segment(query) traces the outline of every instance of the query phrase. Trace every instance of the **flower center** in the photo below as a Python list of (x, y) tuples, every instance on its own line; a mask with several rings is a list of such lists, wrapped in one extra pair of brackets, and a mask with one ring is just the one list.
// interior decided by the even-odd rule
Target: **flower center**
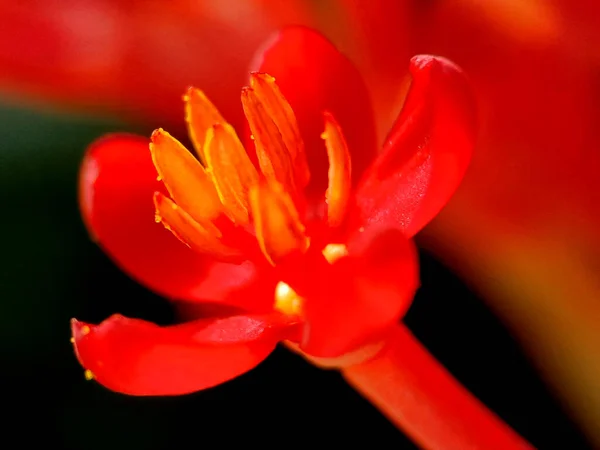
[[(275, 301), (274, 308), (283, 313), (289, 315), (301, 315), (304, 301), (304, 299), (293, 290), (287, 283), (280, 281), (275, 288)], [(348, 253), (347, 247), (343, 244), (327, 244), (323, 250), (322, 253), (326, 260), (331, 264), (340, 258), (346, 256)]]
[[(170, 196), (159, 192), (155, 194), (156, 219), (193, 250), (225, 261), (238, 262), (248, 259), (256, 260), (262, 254), (268, 263), (274, 266), (295, 255), (303, 255), (310, 248), (312, 235), (307, 229), (337, 228), (344, 222), (351, 191), (351, 161), (345, 139), (334, 117), (329, 112), (324, 112), (325, 129), (322, 135), (329, 161), (328, 188), (323, 194), (327, 209), (325, 216), (308, 227), (307, 214), (310, 206), (304, 192), (311, 176), (307, 161), (305, 148), (293, 110), (277, 86), (274, 78), (266, 74), (251, 74), (250, 85), (242, 90), (242, 104), (252, 135), (256, 156), (251, 159), (231, 125), (227, 123), (215, 107), (200, 90), (190, 88), (184, 98), (189, 134), (198, 159), (173, 137), (160, 128), (153, 133), (150, 148), (155, 167)], [(276, 308), (291, 314), (301, 311), (302, 300), (286, 283), (277, 284), (275, 299)], [(348, 252), (342, 244), (324, 244), (319, 240), (324, 258), (331, 263)]]

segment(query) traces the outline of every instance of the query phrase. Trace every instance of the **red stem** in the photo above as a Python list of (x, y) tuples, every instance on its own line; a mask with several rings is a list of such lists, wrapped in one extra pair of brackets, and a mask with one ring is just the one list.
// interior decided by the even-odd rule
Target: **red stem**
[(342, 372), (347, 381), (419, 445), (426, 449), (437, 450), (449, 450), (482, 449), (491, 450), (534, 449), (531, 445), (515, 432), (468, 391), (438, 362), (404, 325), (399, 325), (395, 330), (386, 347), (378, 356), (364, 363), (345, 368)]

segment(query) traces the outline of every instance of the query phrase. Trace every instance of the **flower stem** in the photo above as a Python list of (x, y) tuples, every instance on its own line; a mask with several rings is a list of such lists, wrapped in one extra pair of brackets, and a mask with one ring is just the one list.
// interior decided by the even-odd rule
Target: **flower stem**
[(347, 381), (358, 391), (368, 399), (397, 426), (419, 445), (426, 449), (461, 450), (468, 449), (505, 450), (534, 448), (485, 406), (459, 383), (428, 351), (404, 325), (400, 324), (393, 332), (385, 348), (376, 356), (367, 362), (344, 368), (342, 372)]

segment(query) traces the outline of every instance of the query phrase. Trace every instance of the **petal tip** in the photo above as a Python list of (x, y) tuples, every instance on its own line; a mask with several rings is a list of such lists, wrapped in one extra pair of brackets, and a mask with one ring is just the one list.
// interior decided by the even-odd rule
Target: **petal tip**
[(253, 71), (251, 72), (250, 73), (250, 78), (251, 84), (256, 82), (260, 82), (263, 81), (269, 83), (275, 83), (277, 79), (273, 76), (265, 72), (259, 71)]
[(169, 134), (162, 128), (156, 128), (152, 133), (150, 138), (152, 143), (156, 144), (160, 142), (165, 136), (167, 134)]
[(436, 63), (436, 57), (432, 55), (414, 55), (410, 60), (410, 67), (417, 69), (424, 69)]
[(184, 93), (183, 98), (185, 102), (189, 102), (200, 99), (206, 99), (206, 97), (203, 91), (199, 88), (195, 86), (191, 85), (189, 86), (188, 86)]
[(443, 69), (449, 69), (457, 73), (464, 74), (464, 73), (460, 66), (448, 58), (441, 56), (425, 54), (414, 55), (410, 60), (409, 69), (412, 73), (417, 70), (419, 71), (430, 70), (436, 67), (439, 67)]
[(186, 88), (184, 93), (182, 96), (182, 100), (187, 103), (188, 102), (189, 102), (194, 93), (198, 89), (191, 85)]
[(71, 332), (74, 337), (77, 334), (79, 334), (80, 329), (82, 325), (82, 322), (78, 321), (75, 317), (70, 320)]
[(71, 330), (72, 336), (75, 342), (79, 340), (90, 333), (92, 330), (91, 325), (84, 322), (79, 321), (73, 317), (70, 322), (71, 326)]

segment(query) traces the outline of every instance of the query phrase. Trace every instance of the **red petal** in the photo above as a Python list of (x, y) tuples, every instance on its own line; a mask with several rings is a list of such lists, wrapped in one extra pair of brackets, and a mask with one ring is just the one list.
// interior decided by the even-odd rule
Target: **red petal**
[(200, 320), (179, 325), (163, 327), (144, 321), (115, 315), (96, 326), (72, 320), (72, 331), (76, 354), (80, 362), (99, 383), (112, 390), (131, 395), (180, 395), (211, 387), (231, 379), (253, 368), (269, 355), (279, 340), (286, 338), (293, 324), (284, 322), (284, 317), (279, 315), (267, 316), (235, 316), (214, 320)]
[(476, 120), (475, 102), (469, 83), (460, 68), (444, 58), (422, 55), (411, 58), (410, 69), (413, 80), (405, 105), (387, 139), (382, 154), (365, 174), (358, 189), (356, 198), (357, 206), (354, 212), (354, 224), (356, 228), (376, 223), (398, 226), (410, 237), (419, 231), (443, 208), (459, 185), (470, 161), (475, 140)]
[(275, 77), (277, 84), (295, 112), (306, 146), (307, 158), (311, 173), (311, 181), (306, 191), (322, 198), (327, 187), (328, 159), (324, 144), (320, 136), (323, 130), (322, 114), (326, 109), (336, 118), (341, 127), (346, 138), (352, 159), (353, 178), (356, 182), (364, 170), (376, 154), (376, 136), (371, 102), (367, 88), (360, 74), (351, 61), (341, 54), (328, 40), (318, 33), (303, 27), (290, 27), (277, 34), (258, 55), (257, 61), (252, 68), (261, 72), (265, 72)]
[(301, 347), (309, 355), (320, 357), (338, 357), (381, 338), (391, 325), (395, 324), (407, 310), (418, 286), (418, 266), (416, 252), (412, 242), (406, 239), (401, 231), (394, 229), (379, 230), (371, 229), (353, 236), (348, 245), (348, 256), (342, 258), (325, 268), (318, 269), (311, 273), (309, 293), (306, 297), (305, 305), (306, 323)]
[(264, 302), (266, 307), (272, 305), (275, 282), (257, 279), (257, 268), (248, 261), (240, 265), (222, 263), (194, 252), (179, 241), (161, 225), (155, 222), (153, 196), (155, 191), (165, 191), (163, 185), (157, 181), (157, 173), (152, 162), (147, 139), (130, 135), (112, 135), (99, 140), (91, 146), (83, 162), (80, 177), (80, 201), (83, 217), (92, 235), (115, 262), (128, 274), (143, 284), (169, 298), (199, 301), (221, 301), (246, 307), (260, 307), (259, 303)]

